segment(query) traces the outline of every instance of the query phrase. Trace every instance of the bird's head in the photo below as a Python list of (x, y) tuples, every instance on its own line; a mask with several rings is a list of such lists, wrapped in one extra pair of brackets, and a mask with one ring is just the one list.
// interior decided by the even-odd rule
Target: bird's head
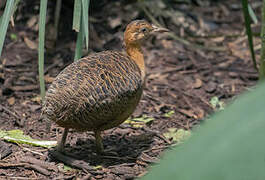
[(139, 44), (145, 40), (151, 35), (156, 33), (169, 32), (169, 30), (165, 28), (158, 27), (147, 22), (148, 21), (142, 20), (135, 20), (128, 24), (125, 31), (124, 36), (125, 43), (126, 45)]

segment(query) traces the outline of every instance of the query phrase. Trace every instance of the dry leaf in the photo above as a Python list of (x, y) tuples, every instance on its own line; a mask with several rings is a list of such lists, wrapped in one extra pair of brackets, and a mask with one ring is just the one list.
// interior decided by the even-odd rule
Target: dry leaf
[(118, 17), (114, 19), (111, 19), (109, 22), (109, 24), (112, 29), (117, 27), (121, 25), (122, 21), (121, 23), (121, 19), (122, 18)]
[(15, 101), (15, 98), (13, 97), (8, 98), (7, 100), (9, 104), (10, 105), (14, 105)]
[(193, 88), (196, 89), (200, 88), (202, 85), (202, 80), (197, 78), (196, 78), (194, 83), (192, 85)]
[(220, 37), (212, 38), (212, 41), (215, 42), (223, 42), (225, 38), (226, 37), (222, 36)]
[(173, 49), (174, 45), (173, 46), (173, 41), (164, 39), (162, 39), (161, 42), (164, 48), (167, 49)]
[(178, 112), (180, 112), (180, 113), (189, 117), (197, 119), (198, 118), (196, 114), (193, 114), (195, 113), (191, 110), (179, 109), (178, 108)]
[(54, 81), (54, 77), (50, 77), (49, 75), (45, 75), (44, 78), (46, 83), (52, 83)]
[(195, 112), (197, 119), (203, 119), (205, 115), (205, 114), (204, 110), (198, 107), (196, 107), (195, 110)]
[(34, 102), (36, 102), (40, 104), (41, 102), (41, 97), (39, 96), (35, 96), (37, 97), (33, 97), (31, 100)]
[(38, 47), (37, 43), (34, 41), (33, 41), (26, 37), (24, 37), (24, 41), (29, 48), (32, 49), (37, 49)]
[(31, 28), (32, 27), (36, 24), (37, 24), (38, 20), (38, 17), (36, 16), (32, 16), (27, 22), (27, 27)]

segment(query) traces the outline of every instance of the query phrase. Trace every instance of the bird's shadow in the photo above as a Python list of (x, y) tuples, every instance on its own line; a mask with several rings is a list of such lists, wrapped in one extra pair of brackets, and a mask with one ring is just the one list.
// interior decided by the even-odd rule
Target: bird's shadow
[[(96, 150), (94, 137), (90, 135), (83, 138), (77, 138), (75, 143), (66, 144), (64, 154), (68, 157), (88, 163), (92, 166), (102, 165), (105, 166), (113, 166), (126, 163), (135, 163), (138, 158), (142, 155), (142, 153), (148, 150), (153, 142), (154, 137), (156, 133), (144, 131), (144, 129), (136, 131), (130, 128), (116, 128), (113, 132), (108, 131), (103, 137), (104, 153), (102, 154), (97, 154)], [(55, 149), (52, 149), (50, 152), (55, 159), (58, 159), (56, 155), (54, 155)]]

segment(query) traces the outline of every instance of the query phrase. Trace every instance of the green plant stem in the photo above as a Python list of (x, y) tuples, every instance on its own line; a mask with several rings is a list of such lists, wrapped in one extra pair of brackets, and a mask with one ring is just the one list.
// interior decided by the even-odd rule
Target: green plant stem
[(262, 23), (261, 30), (261, 43), (262, 41), (261, 48), (261, 56), (259, 72), (259, 79), (262, 81), (264, 81), (265, 77), (265, 0), (263, 0), (262, 15), (262, 20), (261, 25)]
[(84, 31), (82, 19), (82, 16), (80, 16), (80, 24), (79, 31), (77, 35), (77, 39), (76, 43), (75, 54), (74, 61), (75, 61), (81, 58), (82, 54), (83, 45), (84, 37)]
[(82, 0), (82, 20), (84, 31), (85, 40), (86, 48), (88, 51), (89, 37), (88, 22), (89, 21), (88, 16), (89, 18), (89, 8), (90, 0)]
[(77, 32), (79, 32), (80, 26), (81, 16), (82, 6), (82, 2), (79, 0), (75, 0), (74, 5), (73, 20), (73, 24), (72, 29), (76, 31)]
[(253, 65), (256, 70), (258, 70), (256, 62), (255, 54), (253, 45), (253, 41), (252, 34), (250, 18), (248, 6), (248, 0), (241, 0), (242, 4), (244, 17), (246, 30), (247, 35), (248, 39), (249, 47), (253, 62)]
[(40, 88), (42, 101), (44, 100), (45, 96), (45, 90), (44, 73), (44, 51), (45, 33), (45, 26), (46, 18), (47, 4), (47, 0), (41, 0), (40, 9), (39, 27), (39, 38), (38, 55), (39, 76)]
[(13, 8), (15, 1), (16, 0), (10, 0), (6, 1), (6, 5), (5, 8), (3, 15), (1, 19), (0, 30), (0, 57), (1, 55), (3, 46), (7, 30), (10, 19), (12, 14)]

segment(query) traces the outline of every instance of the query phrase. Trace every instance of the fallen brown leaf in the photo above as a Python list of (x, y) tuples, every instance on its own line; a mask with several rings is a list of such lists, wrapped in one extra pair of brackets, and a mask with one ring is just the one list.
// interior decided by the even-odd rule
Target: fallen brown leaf
[(38, 47), (37, 43), (34, 41), (33, 41), (26, 37), (24, 37), (24, 41), (29, 48), (32, 49), (37, 49)]
[(13, 97), (8, 98), (7, 100), (9, 104), (10, 105), (14, 105), (15, 101), (15, 98)]
[(192, 85), (193, 88), (196, 89), (200, 88), (202, 85), (202, 80), (197, 78), (196, 78), (194, 83)]

